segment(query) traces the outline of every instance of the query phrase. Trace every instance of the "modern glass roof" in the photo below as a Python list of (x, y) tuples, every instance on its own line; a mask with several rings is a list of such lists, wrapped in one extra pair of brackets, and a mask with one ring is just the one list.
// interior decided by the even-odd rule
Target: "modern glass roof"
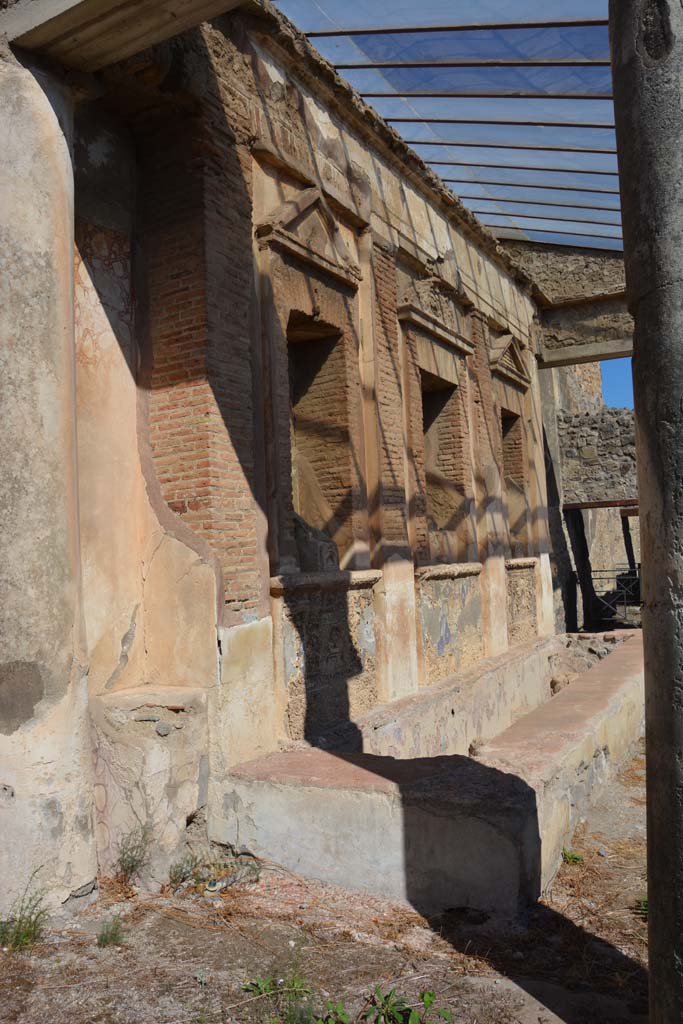
[(352, 86), (383, 116), (497, 237), (620, 250), (622, 246), (621, 223), (607, 18), (608, 0), (477, 0), (411, 0), (276, 0), (278, 6)]

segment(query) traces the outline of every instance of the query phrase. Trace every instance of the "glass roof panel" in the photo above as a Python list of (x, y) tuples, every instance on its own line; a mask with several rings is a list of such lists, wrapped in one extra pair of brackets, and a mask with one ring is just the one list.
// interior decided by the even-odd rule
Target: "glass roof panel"
[[(586, 99), (579, 100), (506, 98), (502, 100), (476, 97), (456, 98), (412, 97), (408, 99), (390, 97), (373, 99), (372, 106), (383, 117), (389, 120), (408, 117), (431, 118), (458, 118), (477, 123), (488, 120), (544, 122), (577, 123), (596, 123), (610, 126), (614, 124), (613, 101)], [(396, 125), (405, 133), (404, 125)]]
[(322, 37), (316, 39), (315, 44), (320, 53), (333, 64), (367, 61), (375, 62), (397, 60), (420, 61), (456, 59), (502, 59), (506, 60), (571, 59), (609, 60), (609, 42), (607, 25), (593, 28), (571, 27), (536, 29), (473, 30), (465, 32), (434, 32)]
[(366, 0), (278, 0), (277, 6), (304, 32), (334, 28), (350, 28), (372, 26), (394, 27), (453, 24), (459, 25), (538, 20), (549, 21), (554, 20), (607, 18), (607, 0), (572, 0), (570, 12), (566, 0), (544, 0), (542, 5), (536, 0), (480, 0), (474, 5), (471, 0), (424, 0), (419, 6), (412, 0), (374, 0), (371, 6)]
[(620, 246), (621, 231), (607, 24), (607, 0), (571, 0), (546, 0), (542, 6), (532, 0), (425, 0), (418, 8), (412, 0), (377, 0), (371, 6), (358, 0), (279, 0), (279, 7), (302, 31), (311, 32), (314, 45), (442, 178), (499, 238), (514, 235), (548, 243)]
[(470, 68), (414, 68), (406, 67), (377, 69), (345, 70), (344, 76), (354, 88), (363, 94), (379, 93), (385, 95), (395, 93), (409, 96), (418, 93), (453, 92), (516, 95), (555, 95), (576, 97), (595, 95), (609, 97), (611, 93), (611, 70), (605, 67), (565, 67), (516, 68), (500, 67)]
[(527, 221), (547, 219), (569, 222), (621, 226), (620, 210), (598, 210), (591, 208), (571, 206), (558, 207), (531, 203), (512, 204), (501, 199), (462, 199), (466, 206), (479, 215), (484, 220), (491, 216), (503, 215), (512, 219)]
[(413, 148), (422, 158), (433, 165), (448, 166), (454, 161), (463, 162), (469, 165), (488, 165), (492, 163), (502, 168), (519, 167), (538, 169), (554, 168), (560, 171), (577, 171), (593, 173), (597, 176), (602, 175), (616, 176), (618, 172), (616, 155), (576, 153), (571, 151), (557, 152), (545, 150), (526, 151), (501, 147), (474, 147), (465, 149), (457, 146), (447, 147), (418, 143)]
[(590, 130), (585, 128), (572, 128), (568, 127), (552, 128), (534, 126), (496, 125), (477, 124), (471, 125), (445, 125), (420, 122), (413, 125), (394, 125), (411, 144), (419, 142), (433, 144), (443, 141), (451, 143), (477, 143), (494, 146), (527, 147), (556, 150), (571, 149), (588, 149), (614, 153), (616, 147), (615, 131), (609, 129)]

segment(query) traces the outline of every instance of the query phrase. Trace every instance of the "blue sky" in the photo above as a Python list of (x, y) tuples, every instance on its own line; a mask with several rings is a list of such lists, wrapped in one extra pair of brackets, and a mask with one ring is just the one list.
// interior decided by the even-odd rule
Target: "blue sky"
[(631, 365), (631, 357), (601, 362), (604, 400), (608, 406), (633, 408), (633, 395)]

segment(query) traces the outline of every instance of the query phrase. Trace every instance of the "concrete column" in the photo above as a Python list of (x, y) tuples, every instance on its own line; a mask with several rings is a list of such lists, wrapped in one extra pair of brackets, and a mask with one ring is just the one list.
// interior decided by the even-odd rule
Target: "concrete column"
[(73, 295), (73, 176), (70, 152), (71, 98), (51, 78), (30, 74), (6, 49), (0, 52), (0, 137), (3, 149), (0, 165), (0, 471), (0, 777), (0, 910), (23, 889), (33, 869), (40, 867), (35, 886), (48, 890), (55, 904), (92, 880), (96, 873), (92, 829), (86, 661), (82, 621), (76, 468)]
[(683, 6), (679, 0), (610, 0), (610, 25), (629, 308), (635, 318), (634, 375), (643, 578), (648, 784), (648, 848), (651, 1023), (662, 1024), (683, 1020), (683, 189), (683, 104)]

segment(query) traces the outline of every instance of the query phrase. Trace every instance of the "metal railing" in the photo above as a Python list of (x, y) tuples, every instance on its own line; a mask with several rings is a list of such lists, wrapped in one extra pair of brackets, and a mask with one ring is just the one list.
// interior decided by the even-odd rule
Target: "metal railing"
[(625, 564), (603, 569), (592, 569), (592, 581), (596, 602), (596, 611), (600, 618), (618, 619), (626, 623), (640, 623), (641, 588), (640, 565), (635, 568)]

